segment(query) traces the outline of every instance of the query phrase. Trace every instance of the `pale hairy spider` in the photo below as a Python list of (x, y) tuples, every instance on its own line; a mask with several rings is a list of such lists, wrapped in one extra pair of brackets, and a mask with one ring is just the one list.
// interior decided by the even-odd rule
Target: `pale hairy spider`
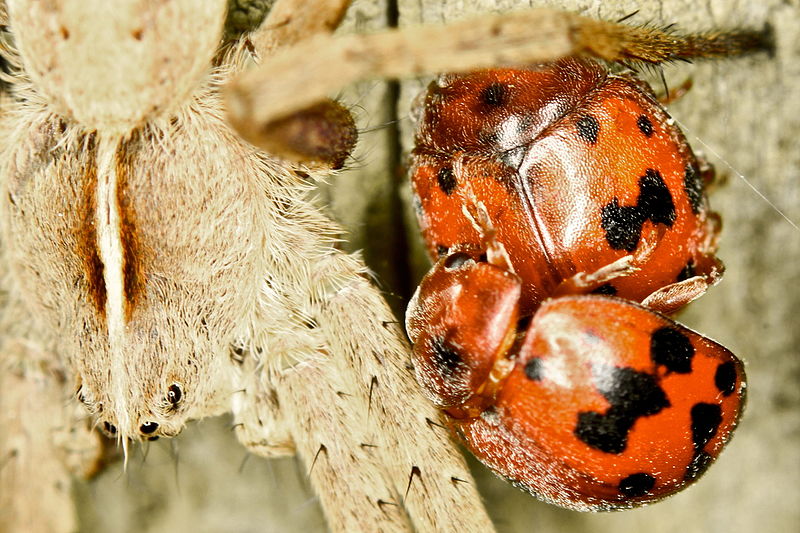
[[(69, 493), (70, 476), (92, 474), (103, 457), (100, 429), (126, 447), (129, 441), (176, 435), (188, 420), (232, 411), (238, 439), (252, 452), (269, 457), (299, 454), (333, 531), (492, 530), (469, 473), (432, 407), (421, 397), (408, 370), (405, 339), (378, 291), (368, 283), (360, 258), (337, 251), (338, 229), (309, 198), (315, 180), (327, 174), (349, 148), (347, 121), (332, 104), (295, 114), (349, 82), (366, 77), (397, 76), (511, 63), (543, 61), (581, 51), (608, 59), (666, 60), (671, 37), (652, 49), (659, 35), (550, 10), (467, 22), (448, 33), (424, 29), (336, 39), (329, 37), (350, 2), (279, 0), (258, 31), (220, 47), (225, 0), (117, 1), (8, 1), (10, 91), (3, 104), (2, 200), (4, 301), (2, 352), (1, 525), (22, 531), (70, 531), (76, 528)], [(228, 121), (248, 140), (273, 152), (272, 156), (240, 140)], [(262, 65), (238, 78), (252, 58)]]

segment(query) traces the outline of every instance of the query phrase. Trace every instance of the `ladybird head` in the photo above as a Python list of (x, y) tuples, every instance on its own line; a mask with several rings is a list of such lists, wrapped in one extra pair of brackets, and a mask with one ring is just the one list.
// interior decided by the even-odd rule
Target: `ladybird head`
[(406, 319), (408, 333), (414, 344), (414, 361), (417, 378), (427, 395), (440, 407), (461, 407), (477, 396), (491, 396), (498, 363), (502, 364), (505, 354), (515, 338), (521, 287), (520, 281), (514, 274), (488, 263), (479, 249), (471, 247), (458, 247), (441, 258), (421, 283), (409, 306)]

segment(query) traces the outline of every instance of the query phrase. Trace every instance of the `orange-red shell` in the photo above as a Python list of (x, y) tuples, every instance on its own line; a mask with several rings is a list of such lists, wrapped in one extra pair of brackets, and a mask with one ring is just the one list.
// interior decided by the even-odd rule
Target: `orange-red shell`
[(477, 417), (451, 420), (453, 425), (476, 456), (516, 484), (555, 504), (582, 510), (599, 510), (628, 507), (657, 500), (674, 493), (698, 477), (718, 454), (735, 427), (742, 408), (745, 387), (743, 365), (722, 346), (662, 316), (624, 300), (600, 296), (559, 297), (545, 302), (534, 317), (514, 361), (514, 367), (496, 396), (494, 406)]
[(709, 211), (703, 188), (706, 176), (677, 126), (637, 79), (613, 75), (595, 63), (577, 59), (565, 59), (549, 65), (523, 70), (488, 70), (462, 76), (447, 75), (430, 85), (422, 106), (410, 171), (419, 224), (432, 257), (458, 244), (482, 244), (480, 235), (461, 208), (470, 198), (480, 199), (497, 231), (497, 239), (505, 245), (515, 270), (523, 280), (523, 312), (531, 311), (566, 279), (580, 272), (593, 272), (634, 251), (644, 238), (656, 238), (657, 224), (664, 231), (655, 251), (637, 274), (617, 279), (602, 290), (639, 302), (659, 288), (694, 275), (714, 278), (718, 264), (714, 256), (718, 217)]

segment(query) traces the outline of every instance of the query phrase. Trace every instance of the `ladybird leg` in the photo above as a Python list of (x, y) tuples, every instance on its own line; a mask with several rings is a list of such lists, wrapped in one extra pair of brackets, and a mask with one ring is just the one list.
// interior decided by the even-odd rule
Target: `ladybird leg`
[(720, 281), (724, 272), (724, 265), (715, 255), (721, 227), (721, 219), (717, 213), (709, 211), (706, 215), (706, 238), (700, 249), (702, 251), (696, 259), (697, 263), (691, 262), (687, 266), (688, 272), (684, 273), (686, 278), (658, 289), (644, 299), (642, 305), (655, 311), (668, 315), (672, 314), (692, 301), (703, 295), (709, 288)]
[(480, 236), (482, 248), (485, 254), (488, 263), (508, 272), (515, 273), (514, 269), (504, 245), (497, 237), (497, 232), (484, 202), (479, 200), (472, 188), (469, 179), (461, 179), (464, 174), (463, 168), (464, 152), (455, 155), (453, 159), (453, 171), (459, 182), (464, 184), (458, 190), (458, 194), (462, 200), (462, 213)]
[(561, 282), (551, 296), (561, 296), (590, 293), (602, 285), (620, 277), (630, 276), (640, 270), (642, 265), (650, 259), (664, 235), (666, 230), (664, 226), (659, 224), (651, 228), (642, 238), (641, 243), (634, 253), (624, 256), (609, 264), (604, 266), (593, 272), (581, 272)]
[(481, 236), (482, 244), (489, 264), (496, 266), (502, 269), (513, 273), (514, 269), (504, 245), (496, 238), (496, 231), (491, 221), (484, 203), (476, 199), (471, 189), (468, 186), (464, 188), (469, 196), (469, 201), (464, 202), (462, 206), (462, 212)]
[[(658, 101), (663, 105), (668, 105), (679, 100), (689, 92), (693, 85), (693, 78), (688, 78), (678, 86), (666, 90), (665, 94), (658, 97)], [(666, 89), (666, 82), (665, 87)]]
[(703, 154), (695, 154), (700, 182), (702, 184), (706, 194), (712, 194), (714, 190), (725, 186), (728, 181), (729, 174), (725, 172), (720, 173), (716, 172), (714, 167)]
[(724, 265), (718, 260), (713, 257), (712, 265), (707, 273), (696, 275), (687, 279), (663, 287), (653, 292), (642, 301), (642, 306), (666, 315), (671, 315), (692, 301), (703, 295), (707, 290), (721, 279), (724, 271)]

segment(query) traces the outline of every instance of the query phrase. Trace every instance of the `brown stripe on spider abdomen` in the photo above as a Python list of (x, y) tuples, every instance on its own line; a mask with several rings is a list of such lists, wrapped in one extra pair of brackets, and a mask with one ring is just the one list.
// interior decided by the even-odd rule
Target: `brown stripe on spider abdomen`
[(123, 302), (125, 319), (129, 320), (144, 291), (144, 279), (142, 275), (141, 245), (136, 226), (136, 215), (128, 187), (128, 179), (133, 169), (133, 148), (138, 142), (138, 132), (134, 132), (131, 138), (120, 143), (115, 156), (115, 170), (117, 177), (116, 199), (119, 215), (119, 237), (122, 248), (122, 268), (124, 298)]
[(76, 254), (81, 260), (84, 276), (86, 283), (87, 296), (101, 321), (105, 321), (107, 292), (104, 276), (104, 264), (100, 256), (96, 223), (97, 201), (96, 197), (97, 185), (97, 153), (95, 139), (96, 135), (92, 133), (86, 137), (86, 160), (80, 170), (83, 177), (81, 194), (78, 206), (78, 215), (79, 226), (76, 231)]
[[(81, 261), (86, 284), (87, 297), (101, 321), (106, 321), (108, 292), (105, 275), (107, 268), (118, 268), (105, 263), (99, 245), (98, 221), (109, 221), (109, 217), (98, 212), (98, 176), (97, 153), (95, 133), (87, 137), (87, 158), (81, 169), (82, 178), (82, 189), (78, 205), (77, 254)], [(121, 267), (123, 282), (123, 310), (125, 319), (129, 320), (134, 309), (141, 298), (144, 283), (141, 274), (141, 262), (138, 255), (141, 247), (136, 229), (135, 214), (127, 189), (128, 177), (133, 168), (133, 164), (130, 147), (135, 140), (131, 139), (120, 143), (114, 155), (112, 171), (116, 173), (116, 190), (113, 199), (116, 203), (119, 216), (119, 227), (111, 229), (117, 231), (121, 250), (122, 261)]]

